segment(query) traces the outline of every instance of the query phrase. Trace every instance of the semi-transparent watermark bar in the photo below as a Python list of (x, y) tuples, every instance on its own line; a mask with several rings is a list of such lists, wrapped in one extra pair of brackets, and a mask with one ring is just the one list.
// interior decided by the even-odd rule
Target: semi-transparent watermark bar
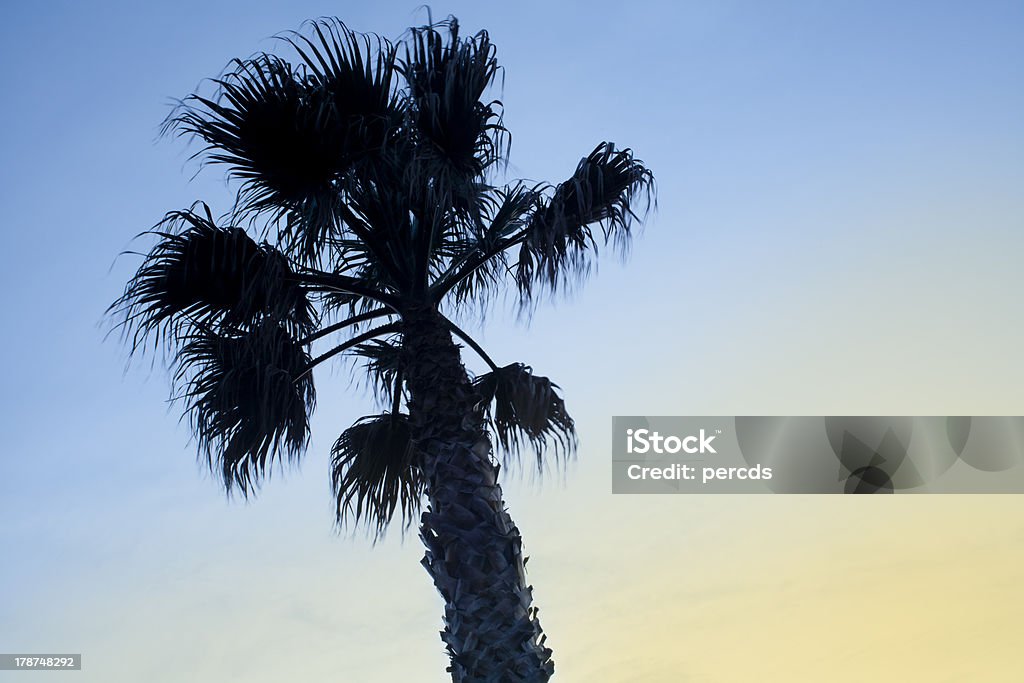
[(81, 670), (81, 654), (0, 654), (0, 670), (4, 671), (15, 670)]
[(793, 417), (764, 416), (625, 416), (613, 418), (613, 493), (1024, 493), (1024, 417), (994, 416), (969, 417), (959, 416), (813, 416)]

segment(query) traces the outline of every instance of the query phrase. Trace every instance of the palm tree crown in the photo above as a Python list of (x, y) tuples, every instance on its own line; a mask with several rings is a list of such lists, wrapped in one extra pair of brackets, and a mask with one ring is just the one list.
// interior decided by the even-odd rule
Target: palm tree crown
[(398, 511), (407, 522), (414, 518), (438, 471), (425, 461), (423, 417), (418, 423), (409, 406), (432, 406), (428, 381), (420, 330), (428, 337), (441, 325), (440, 347), (453, 335), (482, 356), (491, 371), (469, 380), (464, 409), (476, 415), (504, 454), (516, 457), (526, 445), (539, 454), (548, 445), (564, 455), (575, 447), (574, 425), (554, 384), (519, 362), (500, 367), (445, 314), (492, 299), (511, 284), (525, 306), (542, 290), (554, 291), (586, 274), (601, 243), (626, 244), (639, 209), (647, 210), (653, 195), (653, 176), (629, 151), (602, 142), (558, 185), (495, 181), (510, 149), (500, 102), (486, 98), (499, 70), (494, 47), (486, 31), (465, 38), (454, 18), (409, 31), (401, 44), (354, 32), (334, 18), (310, 22), (307, 31), (280, 36), (294, 61), (268, 53), (234, 61), (210, 94), (189, 96), (167, 121), (166, 129), (204, 142), (197, 155), (207, 163), (223, 164), (239, 183), (235, 206), (221, 224), (204, 203), (168, 214), (153, 232), (158, 241), (113, 307), (133, 350), (165, 342), (173, 351), (174, 379), (200, 449), (230, 491), (252, 494), (275, 460), (297, 458), (306, 446), (315, 395), (312, 369), (339, 354), (363, 359), (386, 409), (361, 419), (341, 434), (333, 448), (332, 473), (339, 520), (363, 521), (382, 532)]

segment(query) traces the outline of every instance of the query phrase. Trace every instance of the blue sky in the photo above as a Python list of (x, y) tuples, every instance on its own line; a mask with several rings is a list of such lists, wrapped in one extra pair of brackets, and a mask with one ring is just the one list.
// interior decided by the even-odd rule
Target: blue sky
[[(455, 13), (467, 31), (490, 30), (506, 70), (502, 98), (513, 139), (511, 173), (533, 179), (560, 180), (602, 139), (632, 147), (657, 175), (660, 205), (625, 267), (611, 258), (574, 298), (539, 310), (529, 330), (497, 311), (481, 335), (497, 361), (524, 361), (561, 384), (580, 425), (581, 457), (562, 482), (509, 484), (509, 502), (535, 560), (530, 565), (564, 680), (587, 680), (579, 657), (608, 643), (583, 627), (579, 596), (607, 589), (632, 561), (667, 562), (660, 543), (682, 518), (707, 520), (742, 558), (759, 547), (745, 523), (749, 502), (612, 500), (607, 476), (611, 414), (1020, 414), (1022, 320), (1020, 255), (1024, 242), (1024, 5), (1018, 2), (792, 2), (462, 3), (433, 6), (434, 17)], [(158, 359), (125, 365), (125, 350), (106, 334), (102, 315), (138, 262), (118, 254), (165, 213), (203, 199), (224, 211), (232, 196), (217, 168), (198, 174), (184, 142), (156, 138), (173, 98), (185, 96), (234, 57), (276, 47), (270, 36), (313, 17), (336, 14), (354, 28), (394, 37), (426, 16), (414, 3), (253, 2), (101, 3), (10, 3), (3, 9), (0, 197), (6, 226), (0, 281), (7, 332), (0, 340), (6, 364), (0, 416), (7, 443), (0, 461), (0, 651), (81, 650), (95, 662), (82, 681), (234, 680), (279, 680), (285, 670), (276, 655), (302, 657), (306, 680), (328, 680), (342, 662), (355, 681), (443, 680), (438, 601), (421, 567), (415, 535), (378, 544), (333, 535), (325, 451), (341, 429), (371, 409), (340, 368), (317, 377), (320, 400), (310, 452), (300, 471), (275, 478), (254, 503), (227, 502), (195, 461), (186, 430), (167, 403), (167, 377)], [(775, 513), (813, 539), (830, 514), (793, 511)], [(198, 654), (186, 663), (163, 664), (158, 653), (167, 643)], [(695, 524), (684, 536), (698, 546), (704, 532)], [(636, 533), (629, 520), (644, 519), (651, 537)], [(240, 634), (215, 646), (210, 633)]]

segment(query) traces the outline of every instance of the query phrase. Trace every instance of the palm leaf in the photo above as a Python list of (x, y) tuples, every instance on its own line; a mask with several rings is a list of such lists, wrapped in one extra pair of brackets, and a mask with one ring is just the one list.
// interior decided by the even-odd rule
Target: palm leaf
[[(497, 101), (483, 102), (482, 97), (495, 78), (498, 71), (495, 48), (485, 30), (468, 39), (460, 39), (458, 23), (453, 16), (444, 22), (412, 30), (405, 57), (399, 66), (407, 81), (413, 109), (413, 118), (418, 131), (429, 145), (425, 151), (431, 152), (457, 172), (467, 177), (478, 176), (507, 153), (507, 131), (501, 123), (501, 103)], [(447, 39), (436, 28), (447, 28)]]
[(459, 306), (469, 302), (476, 302), (483, 308), (506, 281), (506, 276), (510, 269), (503, 242), (522, 230), (540, 199), (540, 187), (519, 183), (505, 188), (489, 190), (482, 201), (481, 222), (486, 227), (476, 231), (473, 235), (461, 238), (453, 236), (448, 247), (451, 251), (448, 271), (435, 284), (435, 291), (441, 295), (451, 292), (453, 303)]
[(332, 486), (337, 504), (337, 518), (340, 524), (350, 519), (356, 523), (364, 521), (380, 535), (396, 513), (400, 512), (403, 521), (407, 526), (418, 513), (426, 483), (420, 464), (420, 457), (412, 442), (407, 415), (388, 413), (363, 418), (342, 433), (332, 449)]
[[(126, 328), (135, 330), (134, 346), (153, 331), (179, 332), (196, 323), (232, 327), (245, 326), (260, 317), (267, 316), (293, 327), (297, 332), (309, 332), (314, 324), (314, 312), (305, 291), (293, 278), (294, 273), (284, 255), (267, 244), (257, 244), (239, 227), (220, 228), (216, 225), (207, 206), (203, 205), (204, 215), (190, 210), (170, 213), (154, 233), (163, 238), (151, 251), (134, 277), (130, 280), (122, 297), (110, 307), (118, 312)], [(170, 232), (182, 226), (185, 230)]]
[(212, 470), (220, 473), (228, 492), (237, 487), (246, 496), (255, 489), (273, 461), (284, 457), (290, 460), (298, 457), (308, 443), (309, 417), (316, 401), (311, 372), (307, 372), (311, 357), (285, 328), (269, 318), (242, 333), (222, 335), (204, 329), (193, 333), (177, 354), (176, 384), (182, 387), (192, 430)]
[(396, 335), (392, 338), (387, 340), (375, 339), (355, 347), (351, 352), (353, 356), (365, 358), (364, 368), (375, 394), (382, 399), (389, 405), (393, 404), (396, 398), (395, 391), (401, 391), (401, 387), (397, 386), (401, 378), (403, 367), (403, 358), (400, 335)]
[(577, 442), (574, 421), (566, 411), (563, 399), (557, 394), (558, 387), (547, 378), (533, 375), (531, 368), (520, 363), (514, 363), (479, 376), (474, 383), (485, 404), (489, 424), (498, 444), (507, 456), (518, 457), (524, 445), (528, 444), (536, 453), (538, 470), (543, 470), (542, 452), (551, 444), (557, 458), (574, 453)]
[(554, 290), (586, 275), (598, 246), (591, 226), (600, 225), (603, 243), (613, 242), (624, 252), (628, 245), (633, 220), (638, 218), (635, 210), (640, 202), (643, 212), (649, 208), (653, 197), (653, 174), (627, 149), (617, 151), (612, 143), (603, 143), (581, 161), (572, 177), (556, 186), (550, 199), (534, 213), (522, 244), (516, 269), (516, 280), (522, 297), (528, 301), (536, 284), (543, 284)]
[(318, 103), (323, 108), (324, 125), (334, 126), (337, 136), (343, 140), (344, 154), (351, 163), (368, 156), (378, 156), (393, 129), (400, 124), (404, 113), (404, 105), (395, 83), (397, 49), (390, 42), (376, 35), (356, 33), (336, 18), (310, 22), (315, 36), (309, 37), (296, 32), (283, 37), (298, 52), (310, 74), (308, 82), (320, 96)]
[(262, 54), (247, 60), (235, 60), (233, 70), (215, 81), (221, 88), (214, 98), (193, 94), (167, 125), (181, 134), (194, 134), (208, 143), (202, 152), (210, 162), (227, 164), (230, 174), (243, 180), (238, 202), (242, 211), (263, 214), (270, 221), (282, 220), (280, 237), (289, 250), (312, 260), (318, 256), (324, 240), (339, 230), (347, 218), (342, 196), (349, 181), (345, 176), (364, 160), (378, 161), (391, 133), (404, 118), (404, 104), (394, 83), (396, 48), (384, 39), (357, 34), (336, 19), (312, 22), (312, 38), (295, 32), (282, 36), (298, 53), (302, 61), (295, 67), (277, 56)]
[(234, 69), (215, 81), (221, 88), (218, 94), (210, 98), (195, 94), (187, 98), (180, 112), (168, 122), (168, 127), (182, 134), (196, 135), (208, 144), (202, 151), (208, 162), (227, 164), (230, 174), (244, 181), (240, 201), (245, 209), (257, 212), (267, 210), (277, 217), (293, 213), (315, 218), (311, 223), (328, 228), (334, 219), (333, 206), (336, 201), (331, 183), (344, 164), (343, 142), (325, 122), (311, 85), (284, 60), (271, 55), (261, 54), (251, 59), (234, 61)]

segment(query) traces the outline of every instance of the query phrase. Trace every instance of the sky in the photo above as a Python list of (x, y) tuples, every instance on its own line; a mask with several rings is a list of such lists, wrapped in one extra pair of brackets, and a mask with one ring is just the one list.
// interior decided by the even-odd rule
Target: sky
[[(603, 139), (632, 148), (657, 176), (659, 205), (624, 264), (610, 257), (575, 295), (542, 305), (528, 327), (507, 311), (493, 311), (478, 336), (499, 364), (520, 360), (559, 383), (579, 426), (580, 453), (563, 477), (506, 479), (506, 499), (524, 537), (541, 620), (555, 653), (557, 681), (1012, 681), (1022, 668), (1024, 498), (1013, 496), (816, 497), (812, 496), (611, 496), (610, 436), (612, 415), (1021, 415), (1024, 227), (1024, 5), (1018, 2), (531, 2), (434, 4), (434, 17), (457, 14), (465, 31), (489, 30), (505, 70), (500, 96), (512, 138), (511, 174), (556, 182)], [(214, 2), (162, 3), (5, 3), (1, 13), (0, 201), (5, 209), (0, 287), (7, 331), (0, 339), (5, 366), (0, 408), (0, 652), (79, 652), (85, 665), (81, 673), (36, 673), (33, 680), (135, 681), (444, 681), (445, 656), (438, 635), (442, 606), (421, 566), (417, 535), (394, 529), (381, 543), (333, 528), (326, 453), (339, 432), (374, 407), (340, 365), (317, 375), (318, 403), (310, 449), (300, 467), (275, 476), (253, 502), (228, 501), (198, 463), (186, 427), (168, 401), (168, 376), (159, 359), (128, 362), (103, 313), (138, 264), (133, 238), (165, 214), (202, 198), (223, 212), (233, 196), (218, 169), (199, 170), (185, 141), (157, 138), (170, 106), (236, 57), (277, 48), (273, 35), (325, 14), (392, 38), (427, 18), (416, 3)]]

